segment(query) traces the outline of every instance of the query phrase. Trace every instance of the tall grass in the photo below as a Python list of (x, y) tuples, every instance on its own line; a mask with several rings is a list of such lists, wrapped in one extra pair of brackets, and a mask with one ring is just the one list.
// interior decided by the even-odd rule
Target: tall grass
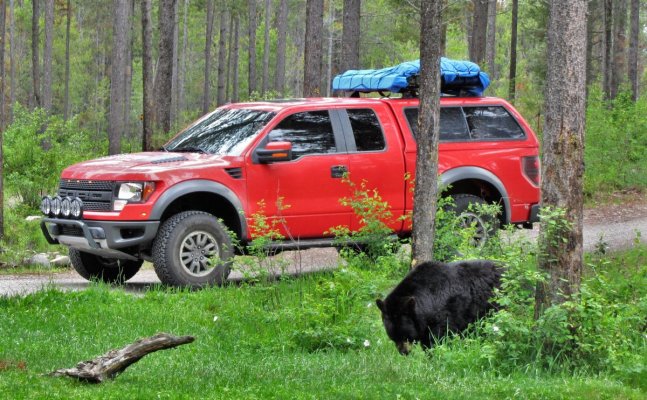
[[(373, 299), (386, 293), (405, 271), (395, 268), (354, 268), (351, 263), (335, 271), (270, 282), (236, 285), (193, 292), (156, 287), (136, 295), (97, 284), (83, 292), (63, 293), (51, 288), (27, 297), (0, 298), (0, 394), (1, 398), (227, 398), (288, 398), (292, 399), (337, 398), (375, 399), (388, 398), (532, 398), (643, 399), (647, 389), (644, 371), (634, 373), (609, 369), (565, 368), (557, 363), (552, 369), (530, 361), (517, 363), (516, 369), (490, 358), (487, 347), (496, 345), (496, 339), (484, 333), (494, 320), (489, 320), (465, 337), (452, 337), (426, 353), (417, 348), (410, 357), (402, 357), (385, 334)], [(67, 367), (160, 331), (197, 336), (194, 343), (171, 350), (151, 354), (132, 366), (114, 381), (95, 386), (64, 378), (54, 378), (43, 375), (57, 368)], [(639, 248), (605, 263), (607, 288), (592, 288), (613, 303), (645, 301), (647, 284), (647, 249)], [(645, 342), (636, 356), (647, 355)], [(587, 274), (593, 278), (599, 271), (589, 268)], [(623, 329), (618, 329), (613, 335), (622, 335)]]

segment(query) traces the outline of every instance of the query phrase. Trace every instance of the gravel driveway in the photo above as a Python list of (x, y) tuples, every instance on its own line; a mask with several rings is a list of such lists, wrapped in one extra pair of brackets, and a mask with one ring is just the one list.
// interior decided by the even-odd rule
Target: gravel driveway
[[(587, 210), (585, 214), (584, 237), (584, 245), (585, 251), (590, 251), (600, 244), (604, 244), (609, 249), (621, 249), (630, 247), (637, 240), (643, 243), (647, 243), (647, 203), (642, 198), (625, 204), (608, 206)], [(22, 295), (34, 292), (50, 285), (63, 290), (82, 290), (90, 284), (73, 271), (58, 273), (29, 273), (17, 275), (0, 275), (0, 296)], [(311, 249), (298, 252), (284, 252), (271, 262), (275, 269), (283, 268), (286, 273), (297, 274), (306, 272), (333, 268), (337, 266), (338, 258), (335, 249)], [(145, 264), (144, 268), (124, 285), (125, 291), (140, 293), (150, 287), (160, 283), (152, 268), (149, 264)], [(538, 231), (536, 227), (533, 231), (520, 230), (517, 234), (525, 234), (536, 238)], [(239, 272), (233, 272), (229, 279), (233, 281), (241, 280), (244, 276)]]

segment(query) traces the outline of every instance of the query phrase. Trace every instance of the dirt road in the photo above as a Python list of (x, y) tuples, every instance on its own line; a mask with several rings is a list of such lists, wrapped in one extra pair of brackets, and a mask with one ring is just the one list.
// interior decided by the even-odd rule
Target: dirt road
[[(636, 240), (647, 244), (647, 201), (639, 198), (620, 205), (613, 205), (585, 210), (584, 241), (585, 251), (592, 251), (598, 246), (603, 245), (609, 249), (621, 249), (630, 247)], [(0, 275), (0, 296), (22, 295), (34, 292), (50, 285), (65, 290), (82, 290), (90, 284), (73, 271), (60, 273), (46, 273), (11, 275)], [(280, 259), (272, 261), (273, 269), (282, 269), (287, 273), (293, 274), (337, 267), (338, 260), (336, 251), (332, 249), (312, 249), (298, 252), (286, 252), (280, 255)], [(143, 269), (124, 286), (126, 291), (140, 293), (150, 287), (160, 283), (152, 268), (146, 265)], [(526, 234), (532, 237), (536, 237), (538, 232), (537, 228), (531, 231), (520, 231), (516, 234)], [(241, 272), (233, 272), (230, 276), (230, 280), (239, 280), (243, 278)]]

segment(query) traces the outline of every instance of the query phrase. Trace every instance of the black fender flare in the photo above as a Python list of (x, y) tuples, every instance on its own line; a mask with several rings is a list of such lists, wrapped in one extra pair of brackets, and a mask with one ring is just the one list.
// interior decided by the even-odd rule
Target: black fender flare
[(465, 166), (452, 169), (445, 172), (440, 176), (441, 183), (443, 187), (462, 180), (467, 180), (471, 179), (484, 181), (492, 185), (501, 195), (505, 211), (505, 223), (509, 223), (511, 216), (511, 209), (509, 197), (504, 185), (500, 179), (490, 171), (482, 168), (471, 166)]
[(220, 196), (230, 203), (237, 212), (241, 229), (241, 239), (247, 238), (247, 224), (244, 215), (244, 209), (242, 203), (236, 194), (226, 186), (220, 183), (208, 180), (189, 180), (174, 185), (165, 190), (161, 196), (157, 200), (150, 215), (150, 220), (160, 220), (166, 210), (174, 201), (183, 196), (193, 193), (203, 192), (210, 193)]

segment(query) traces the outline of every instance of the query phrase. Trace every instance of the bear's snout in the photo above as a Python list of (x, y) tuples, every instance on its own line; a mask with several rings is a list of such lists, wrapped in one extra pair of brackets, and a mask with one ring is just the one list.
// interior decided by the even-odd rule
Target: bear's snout
[(409, 354), (411, 350), (412, 347), (410, 342), (406, 341), (401, 341), (403, 342), (398, 342), (397, 341), (396, 346), (400, 354), (405, 356)]

